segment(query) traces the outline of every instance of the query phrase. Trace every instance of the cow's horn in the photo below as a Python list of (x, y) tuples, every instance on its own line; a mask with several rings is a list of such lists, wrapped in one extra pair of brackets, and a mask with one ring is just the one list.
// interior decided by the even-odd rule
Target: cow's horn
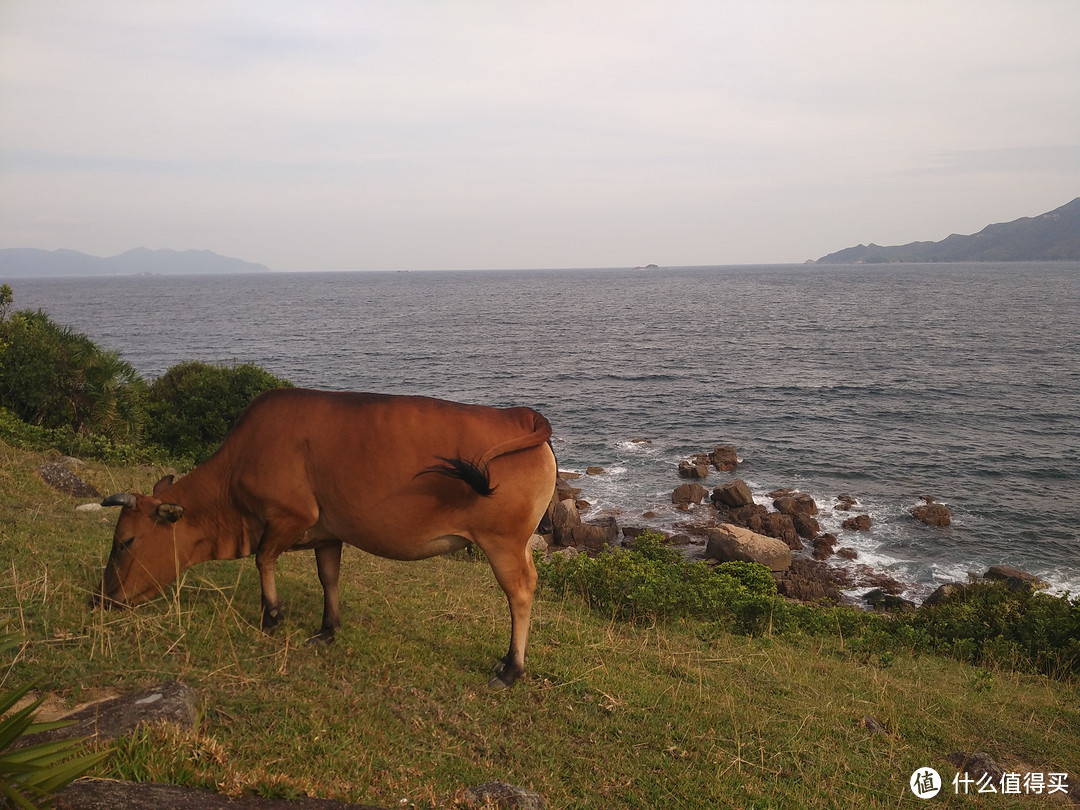
[(118, 493), (109, 496), (101, 502), (101, 506), (105, 507), (114, 506), (119, 506), (133, 508), (136, 506), (136, 499), (134, 495), (130, 493)]

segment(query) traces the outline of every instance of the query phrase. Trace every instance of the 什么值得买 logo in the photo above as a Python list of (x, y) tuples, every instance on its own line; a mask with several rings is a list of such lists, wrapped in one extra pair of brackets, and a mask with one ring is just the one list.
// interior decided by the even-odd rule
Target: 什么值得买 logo
[(912, 775), (909, 782), (912, 792), (918, 797), (922, 799), (927, 799), (932, 798), (940, 792), (942, 785), (942, 781), (940, 776), (936, 770), (928, 767), (924, 767), (916, 770)]
[[(991, 793), (1009, 795), (1050, 795), (1056, 793), (1069, 794), (1068, 773), (1060, 772), (1023, 774), (1011, 772), (1004, 773), (997, 780), (988, 772), (972, 776), (965, 772), (958, 772), (952, 781), (954, 791), (957, 795), (973, 793)], [(920, 767), (911, 775), (909, 783), (912, 793), (920, 799), (929, 799), (935, 797), (945, 786), (939, 773), (931, 767)]]

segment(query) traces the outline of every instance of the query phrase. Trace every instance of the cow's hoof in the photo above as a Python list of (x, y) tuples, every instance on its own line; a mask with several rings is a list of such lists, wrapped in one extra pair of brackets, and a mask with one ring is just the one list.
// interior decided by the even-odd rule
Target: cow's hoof
[(272, 634), (276, 628), (284, 622), (284, 612), (279, 608), (275, 608), (270, 610), (264, 610), (262, 614), (261, 625), (261, 629), (268, 634)]
[(312, 645), (320, 645), (320, 646), (333, 644), (336, 637), (333, 630), (321, 630), (319, 633), (307, 639), (307, 644)]
[(508, 683), (502, 680), (500, 676), (497, 675), (489, 681), (488, 686), (492, 691), (500, 691), (508, 689), (512, 687), (514, 683)]
[(494, 676), (488, 683), (489, 688), (496, 691), (511, 688), (519, 677), (521, 673), (512, 668), (505, 661), (500, 660), (493, 669)]

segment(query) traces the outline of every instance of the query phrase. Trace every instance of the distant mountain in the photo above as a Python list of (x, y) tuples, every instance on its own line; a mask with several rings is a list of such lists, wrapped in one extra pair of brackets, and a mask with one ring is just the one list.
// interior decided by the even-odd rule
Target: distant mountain
[(952, 235), (938, 242), (913, 242), (905, 245), (885, 247), (872, 244), (847, 248), (818, 259), (816, 263), (835, 264), (912, 262), (1019, 261), (1080, 261), (1080, 197), (1065, 205), (1039, 216), (1021, 218), (1011, 222), (990, 225), (974, 235)]
[(49, 251), (31, 248), (11, 248), (0, 250), (0, 277), (46, 277), (98, 275), (175, 274), (212, 274), (270, 272), (267, 266), (220, 255), (207, 250), (152, 250), (145, 248), (137, 248), (112, 257), (102, 258), (70, 250)]

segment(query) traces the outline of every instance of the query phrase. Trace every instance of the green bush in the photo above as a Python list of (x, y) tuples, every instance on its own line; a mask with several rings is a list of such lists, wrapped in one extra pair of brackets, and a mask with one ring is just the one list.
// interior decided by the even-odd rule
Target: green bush
[[(97, 434), (118, 441), (134, 442), (139, 440), (142, 417), (141, 401), (145, 386), (136, 371), (115, 352), (103, 350), (86, 336), (56, 323), (43, 311), (18, 311), (6, 317), (6, 306), (1, 308), (5, 314), (0, 321), (0, 406), (8, 408), (25, 423), (49, 429), (69, 429), (81, 435)], [(8, 295), (0, 295), (0, 300), (11, 301)]]
[(178, 458), (187, 458), (199, 464), (215, 452), (243, 410), (255, 396), (269, 389), (292, 386), (290, 382), (279, 378), (257, 365), (247, 364), (227, 366), (191, 361), (175, 365), (150, 385), (146, 399), (146, 435), (148, 440)]
[(633, 553), (645, 559), (656, 562), (678, 565), (686, 562), (685, 556), (677, 549), (668, 544), (664, 535), (658, 532), (646, 531), (631, 540), (627, 547)]
[(771, 596), (777, 594), (777, 585), (769, 569), (765, 565), (741, 561), (730, 561), (721, 563), (713, 569), (721, 574), (732, 577), (737, 580), (752, 593), (767, 596)]
[(1028, 589), (1012, 590), (1002, 583), (980, 582), (970, 584), (938, 605), (921, 608), (906, 621), (925, 643), (926, 648), (944, 652), (972, 664), (1037, 671), (1052, 675), (1062, 675), (1080, 672), (1080, 602), (1065, 596), (1057, 597)]
[(96, 458), (111, 463), (131, 463), (168, 457), (199, 463), (214, 452), (249, 401), (266, 389), (292, 385), (253, 364), (228, 366), (191, 362), (177, 364), (149, 386), (116, 352), (103, 350), (86, 336), (53, 322), (45, 312), (24, 310), (7, 315), (13, 298), (9, 286), (0, 284), (0, 434), (13, 443), (36, 449), (54, 448), (70, 455)]
[(68, 428), (44, 428), (25, 423), (8, 409), (0, 407), (0, 437), (13, 446), (34, 450), (56, 450), (65, 455), (99, 460), (108, 464), (129, 465), (144, 463), (168, 463), (168, 458), (162, 453), (140, 445), (114, 441), (104, 436), (79, 434)]
[(775, 585), (766, 568), (764, 579), (751, 563), (724, 571), (720, 566), (713, 569), (701, 562), (688, 563), (677, 550), (664, 546), (662, 535), (645, 533), (634, 540), (628, 549), (618, 549), (593, 557), (582, 553), (570, 559), (559, 558), (539, 566), (540, 582), (558, 594), (578, 593), (594, 608), (607, 614), (630, 620), (645, 618), (721, 618), (745, 620), (738, 611), (754, 612), (769, 608), (775, 593)]
[(923, 606), (913, 613), (883, 614), (847, 607), (824, 608), (786, 601), (778, 596), (772, 575), (764, 566), (733, 561), (710, 568), (702, 563), (688, 563), (680, 552), (665, 545), (661, 534), (645, 533), (628, 547), (591, 557), (584, 554), (537, 563), (541, 584), (558, 596), (577, 593), (594, 609), (625, 620), (695, 618), (713, 622), (703, 630), (706, 636), (725, 630), (753, 635), (832, 635), (842, 637), (854, 653), (878, 657), (878, 662), (891, 661), (898, 652), (943, 654), (976, 666), (1038, 672), (1061, 678), (1080, 673), (1080, 601), (1027, 590), (1015, 591), (1000, 583), (972, 583), (937, 606)]
[(13, 301), (13, 292), (11, 287), (7, 283), (0, 285), (0, 321), (6, 319), (8, 312)]

